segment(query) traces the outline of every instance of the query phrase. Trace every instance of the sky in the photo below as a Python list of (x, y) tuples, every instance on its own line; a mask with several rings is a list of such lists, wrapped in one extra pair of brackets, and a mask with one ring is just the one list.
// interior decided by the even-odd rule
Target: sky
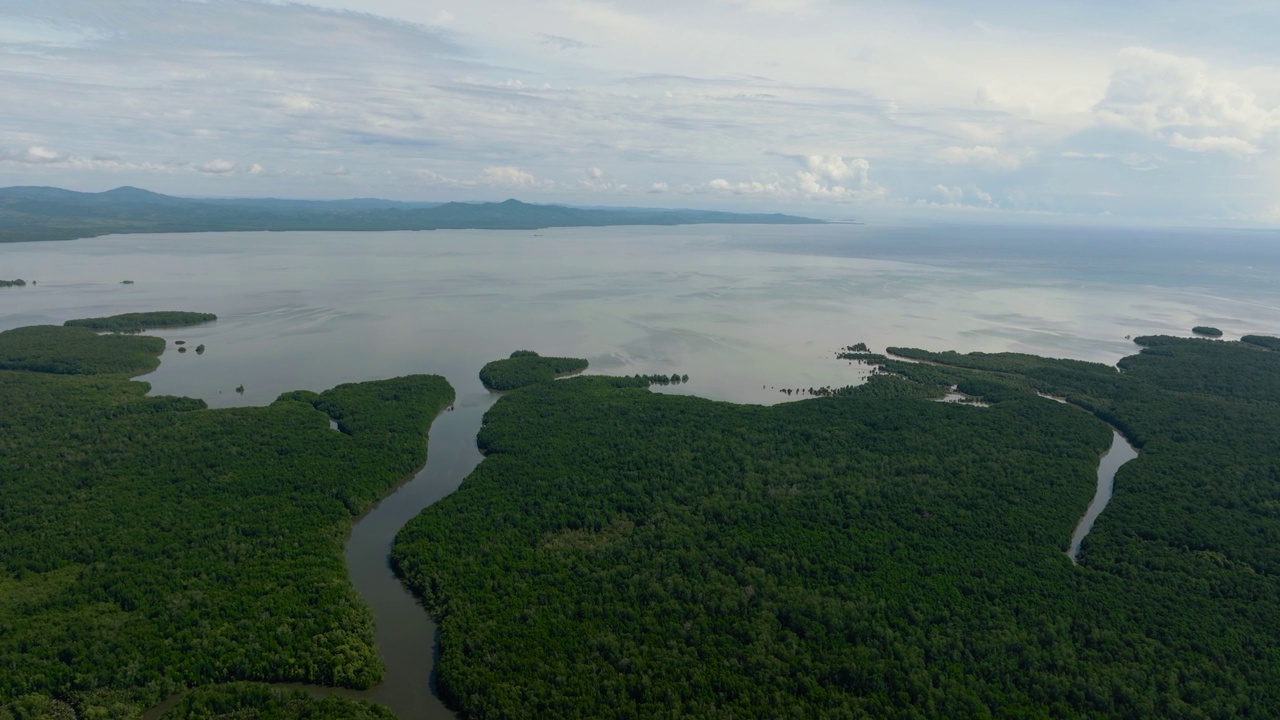
[(1162, 224), (1280, 226), (1280, 2), (1273, 0), (1005, 0), (861, 2), (857, 0), (318, 0), (308, 4), (234, 0), (0, 0), (0, 185), (50, 185), (93, 192), (129, 184), (179, 196), (376, 197), (410, 200), (494, 200), (790, 212), (828, 218), (973, 218), (985, 221), (1040, 219)]

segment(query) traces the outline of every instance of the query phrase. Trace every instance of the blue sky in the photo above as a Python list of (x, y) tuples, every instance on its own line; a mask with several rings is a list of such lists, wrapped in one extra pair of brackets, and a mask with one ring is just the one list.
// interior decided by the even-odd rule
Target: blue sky
[(826, 217), (1029, 219), (1280, 226), (1280, 11), (1274, 1), (1051, 2), (863, 2), (830, 0), (538, 1), (327, 0), (298, 4), (227, 0), (0, 0), (0, 185), (41, 184), (96, 191), (129, 183), (172, 194), (328, 198), (362, 196), (433, 200), (522, 198), (529, 201), (790, 211)]

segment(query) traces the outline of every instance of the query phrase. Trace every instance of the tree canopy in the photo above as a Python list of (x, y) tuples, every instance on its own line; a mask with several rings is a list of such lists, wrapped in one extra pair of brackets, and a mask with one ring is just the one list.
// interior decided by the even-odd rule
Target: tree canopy
[(535, 352), (527, 350), (519, 350), (512, 353), (509, 358), (490, 362), (483, 366), (479, 373), (479, 377), (485, 387), (491, 390), (508, 391), (532, 384), (553, 380), (559, 376), (584, 371), (588, 366), (588, 361), (584, 359), (561, 357), (541, 357)]
[[(418, 375), (286, 394), (270, 406), (211, 410), (198, 399), (145, 395), (148, 386), (127, 377), (153, 367), (165, 341), (153, 337), (97, 334), (88, 328), (49, 326), (0, 332), (0, 529), (0, 718), (56, 717), (64, 705), (84, 718), (128, 718), (181, 687), (240, 680), (289, 681), (363, 688), (377, 682), (383, 672), (372, 641), (372, 616), (347, 579), (342, 550), (352, 518), (425, 461), (426, 435), (434, 416), (453, 401), (453, 389), (438, 375)], [(328, 429), (333, 417), (342, 433)]]
[[(888, 360), (868, 383), (833, 396), (764, 408), (647, 392), (644, 381), (591, 377), (531, 385), (506, 395), (488, 412), (479, 440), (488, 457), (455, 493), (429, 508), (402, 530), (392, 555), (396, 569), (441, 619), (440, 688), (471, 717), (1084, 717), (1269, 718), (1280, 712), (1280, 357), (1241, 343), (1148, 336), (1121, 367), (1008, 353), (966, 355), (890, 349), (933, 364)], [(1098, 416), (1120, 427), (1143, 453), (1118, 472), (1115, 495), (1084, 544), (1078, 568), (1064, 555), (1072, 529), (1094, 492), (1094, 471), (1111, 435)], [(952, 386), (992, 404), (983, 410), (926, 401)], [(1036, 393), (1065, 396), (1078, 408), (1049, 401)]]

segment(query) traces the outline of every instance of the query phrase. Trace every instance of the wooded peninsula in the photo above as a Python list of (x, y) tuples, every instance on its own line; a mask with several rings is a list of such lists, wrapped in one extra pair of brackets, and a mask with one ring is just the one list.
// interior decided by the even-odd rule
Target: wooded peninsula
[[(149, 386), (128, 377), (154, 369), (166, 343), (158, 337), (97, 333), (79, 323), (27, 328), (0, 332), (0, 493), (0, 718), (133, 718), (165, 696), (184, 688), (240, 680), (313, 683), (364, 689), (377, 682), (384, 671), (373, 646), (371, 615), (348, 581), (341, 551), (352, 519), (425, 462), (425, 437), (433, 418), (453, 401), (454, 391), (441, 376), (419, 375), (285, 394), (268, 407), (209, 410), (200, 399), (145, 396)], [(387, 713), (339, 698), (322, 701), (244, 685), (192, 694), (165, 718), (256, 717), (385, 718)], [(109, 319), (104, 325), (126, 329), (184, 322), (185, 316), (146, 315)]]
[[(1142, 352), (1113, 366), (1014, 354), (962, 354), (891, 348), (890, 353), (930, 363), (887, 360), (868, 383), (830, 397), (761, 408), (651, 393), (636, 379), (589, 377), (531, 384), (508, 394), (488, 412), (478, 441), (488, 456), (457, 492), (425, 510), (402, 531), (392, 555), (396, 569), (441, 621), (440, 690), (469, 717), (839, 717), (1268, 718), (1280, 715), (1280, 361), (1251, 343), (1141, 337)], [(1103, 420), (1121, 429), (1142, 455), (1119, 471), (1114, 499), (1085, 541), (1078, 567), (1064, 555), (1073, 527), (1093, 493), (1094, 471), (1111, 435)], [(954, 387), (991, 405), (978, 409), (926, 401)]]

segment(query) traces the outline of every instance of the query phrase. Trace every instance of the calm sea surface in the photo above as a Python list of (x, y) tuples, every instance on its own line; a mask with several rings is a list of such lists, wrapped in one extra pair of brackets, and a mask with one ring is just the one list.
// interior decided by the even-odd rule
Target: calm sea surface
[(115, 236), (77, 241), (0, 245), (0, 277), (37, 280), (35, 287), (0, 289), (0, 329), (122, 312), (167, 309), (215, 312), (217, 324), (155, 334), (208, 346), (205, 355), (179, 354), (171, 341), (159, 370), (145, 378), (156, 392), (199, 396), (214, 406), (266, 404), (283, 391), (418, 372), (440, 373), (465, 392), (483, 363), (520, 349), (590, 358), (593, 373), (682, 373), (691, 376), (689, 385), (665, 390), (746, 402), (774, 402), (786, 399), (775, 388), (850, 384), (861, 379), (861, 369), (833, 358), (835, 348), (855, 342), (972, 351), (1011, 350), (1110, 362), (1136, 350), (1125, 335), (1187, 332), (1195, 324), (1217, 325), (1229, 336), (1280, 332), (1280, 234), (1223, 230), (1126, 230), (1025, 227), (887, 227), (831, 226), (715, 226), (507, 231), (224, 233)]

